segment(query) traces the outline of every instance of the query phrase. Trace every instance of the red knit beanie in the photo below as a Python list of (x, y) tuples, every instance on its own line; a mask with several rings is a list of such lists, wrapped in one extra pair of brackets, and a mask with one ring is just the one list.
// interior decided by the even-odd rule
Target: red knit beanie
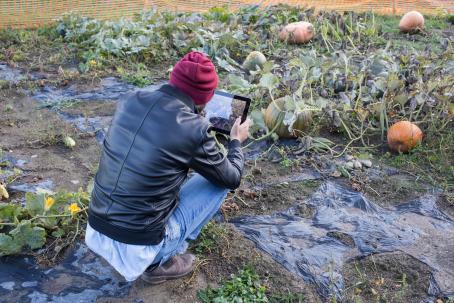
[(196, 105), (200, 105), (205, 104), (210, 101), (213, 96), (218, 83), (218, 76), (214, 66), (210, 59), (200, 52), (190, 52), (181, 59), (174, 67), (170, 77), (170, 83), (191, 97), (193, 101)]

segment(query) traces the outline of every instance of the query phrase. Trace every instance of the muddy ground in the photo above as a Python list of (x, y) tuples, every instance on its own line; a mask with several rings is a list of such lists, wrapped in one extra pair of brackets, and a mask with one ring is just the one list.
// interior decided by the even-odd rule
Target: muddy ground
[[(239, 216), (271, 214), (285, 210), (298, 204), (296, 213), (301, 217), (310, 218), (314, 215), (314, 209), (304, 201), (313, 193), (324, 179), (333, 178), (328, 175), (318, 175), (311, 170), (306, 158), (290, 167), (268, 161), (265, 156), (256, 160), (248, 160), (246, 174), (241, 188), (229, 196), (221, 210), (227, 222), (220, 223), (226, 234), (218, 240), (213, 250), (199, 255), (197, 270), (189, 277), (157, 286), (149, 286), (140, 281), (135, 282), (126, 298), (99, 298), (98, 302), (195, 302), (198, 290), (217, 285), (245, 266), (252, 265), (261, 277), (269, 294), (286, 293), (304, 293), (305, 302), (323, 302), (329, 299), (320, 297), (314, 286), (306, 282), (277, 263), (268, 255), (256, 248), (254, 243), (248, 240), (228, 221)], [(4, 154), (26, 161), (21, 167), (22, 173), (14, 183), (36, 183), (52, 179), (55, 189), (65, 189), (73, 191), (86, 186), (95, 174), (101, 150), (94, 133), (82, 132), (69, 122), (65, 122), (54, 108), (40, 108), (36, 101), (14, 89), (0, 90), (0, 148)], [(426, 297), (430, 279), (430, 273), (426, 265), (403, 253), (383, 253), (348, 262), (343, 269), (345, 284), (345, 302), (418, 302)], [(341, 178), (335, 180), (360, 191), (384, 208), (407, 201), (424, 193), (429, 187), (418, 180), (414, 175), (387, 168), (373, 173), (369, 171), (360, 172), (350, 179)], [(115, 102), (74, 102), (57, 110), (73, 116), (79, 115), (86, 117), (111, 116), (115, 109)], [(454, 211), (452, 196), (444, 194), (437, 202), (442, 210), (453, 217)], [(355, 244), (347, 234), (333, 232), (331, 236), (353, 248)], [(67, 134), (76, 140), (76, 146), (72, 149), (65, 146), (62, 140)], [(24, 193), (12, 191), (12, 200), (20, 200)]]

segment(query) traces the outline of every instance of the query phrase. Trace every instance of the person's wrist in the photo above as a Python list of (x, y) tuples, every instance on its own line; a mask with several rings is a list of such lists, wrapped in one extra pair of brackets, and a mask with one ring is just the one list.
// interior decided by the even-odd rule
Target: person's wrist
[(237, 141), (240, 143), (242, 143), (242, 142), (239, 137), (231, 137), (230, 140), (231, 142), (236, 140)]

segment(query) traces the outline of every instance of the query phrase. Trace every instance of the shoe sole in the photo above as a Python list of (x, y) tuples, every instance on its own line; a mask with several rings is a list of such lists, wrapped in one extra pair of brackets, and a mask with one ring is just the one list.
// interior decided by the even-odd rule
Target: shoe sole
[(161, 284), (167, 281), (172, 280), (178, 279), (186, 276), (192, 272), (194, 270), (192, 270), (187, 273), (182, 274), (169, 277), (157, 277), (149, 278), (145, 276), (142, 275), (140, 278), (144, 281), (148, 283), (148, 284), (155, 285)]

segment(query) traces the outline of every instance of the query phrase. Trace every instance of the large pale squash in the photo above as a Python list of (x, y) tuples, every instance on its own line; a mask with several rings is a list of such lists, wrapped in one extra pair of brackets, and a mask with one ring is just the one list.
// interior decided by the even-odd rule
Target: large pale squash
[(399, 25), (400, 30), (403, 32), (414, 32), (420, 30), (422, 30), (424, 26), (424, 18), (422, 14), (416, 11), (412, 11), (407, 13), (401, 18)]
[(291, 133), (289, 130), (289, 126), (284, 124), (284, 120), (286, 112), (285, 109), (285, 98), (281, 98), (270, 103), (265, 112), (264, 113), (264, 117), (265, 123), (269, 130), (275, 129), (275, 133), (281, 138), (292, 138), (297, 137), (302, 135), (301, 131), (305, 130), (310, 124), (312, 120), (312, 115), (310, 111), (302, 111), (297, 113), (296, 119), (292, 126), (293, 131)]
[(308, 22), (303, 21), (291, 23), (287, 25), (283, 28), (279, 34), (280, 41), (287, 41), (290, 43), (307, 43), (313, 38), (314, 34), (314, 29), (313, 25)]

